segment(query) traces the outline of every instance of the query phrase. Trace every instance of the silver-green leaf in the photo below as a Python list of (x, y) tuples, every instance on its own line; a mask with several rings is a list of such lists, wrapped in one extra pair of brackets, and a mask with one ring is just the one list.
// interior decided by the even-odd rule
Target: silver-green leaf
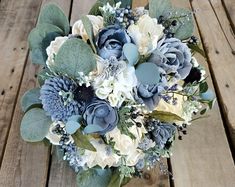
[(63, 34), (65, 35), (68, 35), (70, 30), (70, 27), (68, 19), (65, 15), (64, 13), (57, 5), (53, 4), (48, 4), (44, 6), (41, 11), (38, 20), (38, 24), (46, 23), (54, 25), (58, 27), (63, 30)]
[(150, 114), (149, 115), (149, 116), (159, 120), (162, 122), (169, 122), (180, 121), (184, 121), (184, 119), (179, 116), (175, 114), (170, 112), (160, 111), (154, 110), (156, 111), (154, 111)]
[(149, 0), (149, 13), (152, 18), (159, 18), (162, 14), (163, 16), (163, 13), (170, 10), (172, 6), (171, 5), (171, 1), (169, 0)]
[(93, 27), (91, 22), (87, 16), (83, 16), (81, 19), (83, 23), (84, 27), (85, 30), (88, 36), (89, 40), (91, 44), (91, 46), (94, 52), (97, 53), (94, 41), (94, 36)]
[(139, 59), (140, 53), (139, 55), (138, 49), (136, 45), (131, 43), (128, 43), (124, 45), (123, 48), (123, 53), (127, 60), (128, 60), (130, 66), (131, 65), (133, 66), (136, 65)]
[(22, 120), (20, 128), (21, 137), (26, 141), (31, 142), (38, 142), (43, 140), (47, 134), (49, 130), (50, 125), (52, 122), (50, 118), (51, 117), (46, 116), (45, 110), (37, 108), (34, 108), (25, 113), (25, 114)]
[(53, 66), (51, 66), (51, 69), (55, 72), (61, 74), (63, 74), (75, 79), (80, 76), (80, 72), (82, 72), (86, 75), (92, 71), (96, 68), (96, 60), (93, 52), (89, 45), (84, 42), (83, 40), (75, 38), (73, 38), (68, 40), (61, 46), (55, 58), (55, 62)]
[(41, 100), (39, 99), (40, 95), (40, 88), (35, 88), (30, 90), (29, 90), (25, 93), (21, 99), (21, 108), (23, 112), (26, 112), (31, 106), (35, 105), (40, 106), (41, 104)]

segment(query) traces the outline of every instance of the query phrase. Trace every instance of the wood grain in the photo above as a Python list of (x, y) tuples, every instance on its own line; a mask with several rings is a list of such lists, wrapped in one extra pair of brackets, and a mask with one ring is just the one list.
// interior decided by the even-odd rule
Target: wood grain
[[(28, 59), (24, 74), (18, 99), (14, 113), (11, 128), (9, 133), (9, 137), (7, 142), (0, 173), (0, 187), (32, 187), (36, 186), (38, 187), (42, 187), (46, 186), (47, 182), (48, 171), (50, 156), (50, 148), (42, 143), (37, 143), (31, 144), (23, 141), (20, 136), (20, 122), (22, 117), (22, 113), (20, 107), (20, 99), (25, 91), (29, 89), (37, 86), (35, 75), (36, 75), (39, 69), (39, 66), (36, 66), (30, 63)], [(27, 41), (27, 34), (22, 40), (26, 43)], [(61, 0), (57, 0), (56, 3), (62, 6), (62, 4), (60, 4)], [(38, 9), (40, 8), (40, 2)], [(69, 12), (69, 10), (66, 11)]]
[(208, 1), (197, 0), (192, 1), (192, 5), (194, 9), (199, 9), (200, 13), (196, 14), (197, 22), (200, 28), (202, 38), (204, 43), (205, 49), (208, 55), (211, 69), (215, 82), (214, 81), (218, 95), (218, 97), (221, 103), (221, 107), (225, 115), (226, 123), (229, 128), (235, 150), (235, 105), (231, 103), (235, 103), (235, 97), (233, 97), (235, 90), (235, 76), (234, 72), (235, 66), (235, 53), (232, 47), (231, 48), (231, 43), (235, 43), (235, 37), (228, 42), (226, 33), (221, 26), (221, 25), (216, 16), (212, 6)]
[(20, 86), (21, 79), (27, 55), (27, 42), (26, 40), (30, 31), (36, 22), (39, 8), (40, 8), (41, 0), (37, 1), (27, 0), (13, 1), (15, 0), (2, 0), (0, 4), (0, 42), (1, 46), (0, 55), (0, 96), (0, 166), (5, 146), (12, 118), (12, 115), (14, 108), (18, 91)]
[[(172, 168), (174, 177), (174, 183), (175, 187), (183, 187), (196, 186), (204, 187), (227, 186), (232, 187), (235, 183), (235, 174), (234, 165), (224, 128), (219, 109), (217, 103), (213, 110), (209, 114), (208, 118), (199, 120), (194, 122), (188, 129), (188, 135), (186, 135), (182, 141), (177, 140), (174, 149), (174, 153), (171, 159)], [(189, 0), (173, 0), (174, 4), (180, 7), (186, 7), (190, 8)], [(204, 65), (209, 73), (207, 63), (204, 58), (198, 55), (196, 57), (199, 63)], [(202, 6), (203, 10), (199, 9), (195, 16), (203, 14), (203, 18), (205, 21), (205, 18), (211, 20), (208, 16), (204, 15), (205, 8), (206, 7)], [(213, 86), (210, 76), (208, 80), (210, 87), (213, 88)], [(194, 33), (198, 36), (197, 29)], [(208, 31), (208, 35), (212, 33)], [(202, 35), (204, 33), (201, 29)], [(207, 27), (207, 24), (204, 25)], [(210, 63), (214, 63), (213, 61)]]
[(223, 4), (227, 12), (229, 18), (231, 22), (231, 26), (233, 27), (233, 31), (235, 32), (235, 1), (233, 0), (223, 0)]

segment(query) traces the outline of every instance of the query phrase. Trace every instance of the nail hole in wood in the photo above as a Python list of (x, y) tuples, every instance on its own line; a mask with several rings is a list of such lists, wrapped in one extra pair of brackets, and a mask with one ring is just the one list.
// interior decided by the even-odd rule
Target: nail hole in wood
[(13, 67), (11, 70), (11, 73), (14, 73), (15, 69)]
[(16, 51), (16, 48), (13, 48), (13, 51)]
[(34, 77), (37, 78), (37, 74), (35, 74)]
[(225, 88), (229, 88), (229, 84), (224, 85), (227, 87)]
[(217, 53), (215, 54), (219, 54), (219, 51), (218, 50), (214, 51)]
[(21, 50), (24, 50), (26, 48), (22, 47), (21, 46)]
[(10, 91), (13, 87), (14, 86), (10, 86)]
[(4, 95), (5, 94), (5, 90), (2, 90), (1, 95)]
[(232, 54), (235, 55), (235, 51), (233, 49)]

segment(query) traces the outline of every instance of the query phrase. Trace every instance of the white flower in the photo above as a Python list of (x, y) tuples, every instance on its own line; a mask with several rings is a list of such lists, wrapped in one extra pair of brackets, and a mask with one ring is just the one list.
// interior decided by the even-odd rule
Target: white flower
[[(61, 125), (59, 126), (63, 128), (64, 126), (65, 128), (65, 124), (62, 122), (53, 122), (50, 127), (49, 130), (48, 135), (47, 133), (46, 138), (54, 145), (60, 145), (60, 143), (59, 143), (62, 136), (63, 135), (59, 135), (53, 132), (53, 131), (57, 125)], [(69, 141), (66, 142), (66, 144), (67, 144), (73, 141), (73, 139), (71, 135), (69, 135)]]
[(201, 77), (200, 81), (204, 80), (206, 77), (206, 72), (204, 68), (198, 63), (196, 58), (194, 57), (192, 57), (191, 61), (193, 65), (193, 67), (195, 67), (199, 68), (201, 73)]
[(160, 23), (159, 25), (156, 18), (152, 18), (148, 15), (146, 14), (142, 16), (141, 16), (136, 24), (131, 25), (128, 29), (128, 32), (131, 37), (134, 41), (135, 43), (138, 47), (138, 49), (141, 55), (145, 55), (150, 53), (151, 52), (155, 49), (156, 49), (158, 41), (163, 35), (163, 32), (164, 28)]
[(126, 155), (126, 161), (128, 166), (134, 166), (138, 161), (138, 160), (144, 156), (144, 154), (139, 148), (138, 150), (138, 146), (141, 141), (143, 137), (143, 134), (147, 133), (143, 125), (140, 128), (135, 125), (134, 125), (128, 129), (136, 138), (137, 139), (131, 139), (128, 135), (122, 134), (118, 128), (117, 127), (113, 130), (105, 135), (108, 141), (112, 139), (113, 142), (115, 142), (114, 149), (119, 150), (121, 155)]
[(101, 168), (105, 168), (107, 166), (111, 167), (113, 166), (117, 166), (118, 162), (119, 162), (120, 156), (112, 152), (107, 151), (108, 146), (101, 140), (103, 139), (94, 139), (94, 138), (90, 140), (90, 143), (96, 148), (96, 152), (85, 150), (83, 157), (86, 161), (87, 164), (89, 168), (91, 168), (97, 165), (101, 167)]
[[(134, 100), (133, 95), (133, 87), (137, 86), (137, 79), (135, 73), (135, 68), (130, 66), (126, 66), (126, 62), (121, 62), (124, 68), (122, 68), (120, 72), (117, 74), (113, 76), (104, 77), (102, 76), (101, 75), (95, 78), (93, 85), (95, 89), (96, 96), (101, 99), (108, 99), (109, 102), (112, 107), (120, 107), (124, 100), (128, 99), (130, 100)], [(101, 73), (106, 70), (102, 66), (97, 70)], [(98, 67), (100, 66), (99, 64)]]
[[(73, 35), (77, 35), (81, 36), (84, 41), (87, 41), (89, 38), (83, 24), (82, 20), (79, 20), (75, 22), (72, 28), (72, 33)], [(91, 23), (93, 27), (93, 31), (95, 36), (98, 34), (99, 30), (103, 28), (103, 17), (100, 16), (88, 15), (87, 16)]]
[(63, 37), (56, 37), (54, 41), (51, 42), (49, 46), (48, 46), (46, 50), (48, 57), (46, 63), (49, 68), (53, 66), (55, 62), (54, 59), (58, 52), (60, 48), (68, 38), (67, 36)]
[(183, 106), (183, 112), (182, 116), (184, 120), (185, 118), (185, 123), (190, 124), (191, 124), (192, 116), (192, 115), (195, 111), (196, 113), (202, 108), (202, 104), (200, 102), (196, 101), (186, 101), (185, 103), (184, 101), (182, 108)]

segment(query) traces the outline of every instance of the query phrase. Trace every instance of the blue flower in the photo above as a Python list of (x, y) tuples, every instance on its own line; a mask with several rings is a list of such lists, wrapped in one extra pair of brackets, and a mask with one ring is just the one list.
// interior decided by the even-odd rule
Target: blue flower
[(108, 59), (113, 56), (114, 57), (119, 58), (122, 56), (122, 52), (124, 44), (126, 43), (130, 43), (131, 41), (130, 37), (127, 34), (125, 30), (116, 25), (113, 25), (103, 29), (99, 34), (97, 40), (98, 51), (98, 55), (102, 57), (104, 59)]
[(192, 67), (191, 60), (191, 54), (190, 50), (185, 43), (182, 43), (179, 39), (175, 38), (164, 38), (158, 42), (158, 44), (157, 48), (150, 57), (149, 62), (151, 62), (155, 63), (164, 70), (165, 70), (166, 74), (170, 74), (175, 76), (178, 79), (185, 79), (189, 74)]
[(118, 114), (116, 109), (111, 107), (106, 101), (98, 99), (94, 99), (86, 108), (84, 113), (83, 116), (87, 124), (86, 128), (84, 130), (85, 133), (98, 133), (102, 135), (112, 130), (117, 126), (119, 118), (118, 119)]
[(53, 78), (47, 79), (41, 89), (40, 94), (41, 94), (40, 99), (42, 100), (43, 108), (52, 119), (53, 120), (66, 122), (68, 118), (74, 115), (81, 115), (85, 107), (85, 103), (82, 101), (78, 101), (74, 100), (74, 98), (73, 91), (77, 89), (77, 85), (71, 80), (67, 78), (63, 77), (55, 77)]

